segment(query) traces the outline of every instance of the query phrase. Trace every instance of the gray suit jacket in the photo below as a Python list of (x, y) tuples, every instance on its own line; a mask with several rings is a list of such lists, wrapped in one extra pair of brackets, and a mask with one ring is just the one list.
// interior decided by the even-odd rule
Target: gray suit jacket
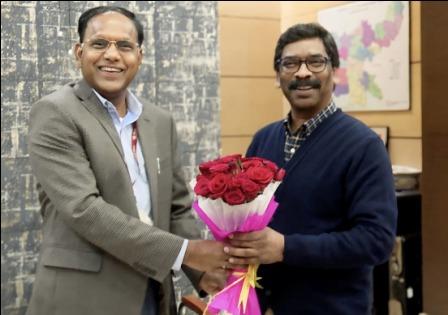
[[(176, 149), (177, 139), (174, 121), (168, 113), (150, 104), (144, 103), (143, 112), (138, 121), (139, 136), (150, 186), (154, 227), (148, 226), (140, 221), (132, 188), (119, 138), (110, 116), (85, 81), (69, 84), (34, 104), (30, 114), (30, 129), (29, 148), (31, 165), (38, 182), (38, 189), (43, 219), (43, 241), (32, 296), (27, 314), (50, 314), (140, 315), (148, 277), (163, 283), (160, 295), (161, 314), (168, 314), (172, 296), (171, 268), (184, 241), (179, 235), (189, 238), (199, 238), (198, 231), (190, 211), (190, 198), (183, 176)], [(192, 272), (191, 276), (198, 281), (199, 273)], [(161, 166), (158, 172), (157, 157)]]

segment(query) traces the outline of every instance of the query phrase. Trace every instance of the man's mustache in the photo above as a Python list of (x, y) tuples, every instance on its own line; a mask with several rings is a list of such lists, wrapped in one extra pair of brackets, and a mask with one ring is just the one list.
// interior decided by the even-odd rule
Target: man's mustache
[(303, 87), (308, 86), (312, 88), (317, 88), (318, 90), (321, 86), (321, 82), (319, 80), (315, 79), (313, 80), (295, 80), (289, 83), (288, 88), (290, 90), (294, 90), (300, 87)]

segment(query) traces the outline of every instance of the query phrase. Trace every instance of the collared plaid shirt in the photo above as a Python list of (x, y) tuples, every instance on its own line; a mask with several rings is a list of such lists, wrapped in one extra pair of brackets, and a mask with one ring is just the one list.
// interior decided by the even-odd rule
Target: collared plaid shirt
[(284, 123), (286, 138), (284, 150), (285, 156), (285, 161), (288, 162), (299, 148), (302, 143), (306, 140), (317, 127), (321, 123), (335, 112), (337, 108), (333, 101), (330, 104), (313, 117), (304, 123), (296, 132), (292, 133), (291, 130), (291, 113), (290, 111), (284, 121)]

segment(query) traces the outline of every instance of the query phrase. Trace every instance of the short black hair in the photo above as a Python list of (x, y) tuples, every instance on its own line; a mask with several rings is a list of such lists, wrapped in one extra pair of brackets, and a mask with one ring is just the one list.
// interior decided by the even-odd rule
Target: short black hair
[(90, 9), (84, 12), (80, 17), (78, 23), (78, 32), (80, 39), (80, 43), (82, 43), (84, 38), (85, 31), (87, 27), (88, 22), (94, 17), (101, 14), (108, 12), (117, 12), (129, 18), (134, 24), (136, 28), (138, 36), (138, 44), (141, 45), (144, 39), (143, 28), (142, 24), (137, 18), (135, 14), (128, 10), (124, 8), (116, 6), (99, 6)]
[(279, 61), (282, 55), (283, 50), (285, 46), (289, 44), (303, 39), (320, 38), (324, 45), (326, 52), (330, 59), (333, 68), (338, 68), (340, 64), (338, 51), (337, 46), (333, 37), (328, 31), (319, 24), (315, 23), (307, 23), (303, 24), (298, 24), (294, 25), (289, 28), (282, 34), (278, 40), (275, 50), (274, 61), (274, 69), (277, 73), (279, 70)]

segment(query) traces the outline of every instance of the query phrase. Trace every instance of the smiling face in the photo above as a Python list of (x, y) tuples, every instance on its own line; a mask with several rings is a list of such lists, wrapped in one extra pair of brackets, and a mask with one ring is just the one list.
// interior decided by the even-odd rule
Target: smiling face
[[(330, 104), (334, 84), (333, 80), (334, 70), (329, 62), (323, 71), (316, 73), (311, 72), (303, 62), (299, 69), (293, 73), (289, 73), (282, 71), (281, 66), (277, 74), (277, 78), (284, 94), (290, 104), (293, 114), (304, 114), (308, 117), (312, 117), (325, 107)], [(284, 47), (281, 58), (285, 59), (292, 58), (290, 59), (312, 60), (316, 58), (324, 57), (328, 58), (323, 42), (320, 38), (311, 38), (297, 41), (289, 44)]]
[(77, 43), (74, 48), (77, 63), (81, 70), (84, 78), (88, 84), (104, 97), (112, 102), (115, 100), (124, 100), (127, 88), (135, 76), (142, 61), (142, 52), (140, 48), (136, 47), (130, 51), (119, 50), (116, 44), (112, 43), (104, 50), (98, 49), (98, 40), (117, 41), (127, 41), (137, 46), (137, 31), (132, 21), (122, 14), (115, 12), (107, 12), (102, 14), (95, 16), (88, 22), (84, 35), (83, 44)]

